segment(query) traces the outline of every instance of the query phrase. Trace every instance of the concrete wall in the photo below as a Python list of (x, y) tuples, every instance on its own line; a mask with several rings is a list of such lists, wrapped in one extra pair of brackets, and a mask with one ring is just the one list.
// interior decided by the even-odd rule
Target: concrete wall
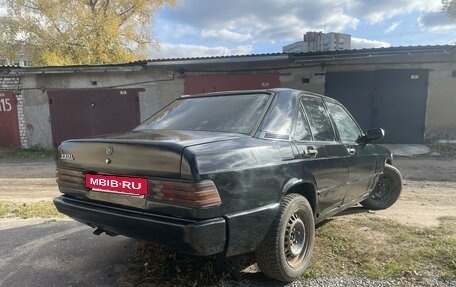
[(456, 77), (453, 76), (454, 71), (456, 71), (456, 65), (451, 65), (453, 66), (446, 69), (442, 69), (431, 71), (429, 77), (428, 103), (426, 117), (426, 127), (425, 138), (431, 141), (435, 139), (456, 139)]
[(49, 109), (48, 98), (46, 92), (40, 90), (32, 89), (23, 91), (23, 102), (24, 118), (26, 129), (26, 135), (28, 146), (30, 147), (34, 146), (48, 148), (52, 148), (52, 138)]
[(312, 92), (320, 94), (324, 94), (325, 90), (325, 70), (319, 65), (313, 65), (315, 66), (299, 67), (282, 71), (280, 76), (281, 86), (285, 88), (290, 88)]

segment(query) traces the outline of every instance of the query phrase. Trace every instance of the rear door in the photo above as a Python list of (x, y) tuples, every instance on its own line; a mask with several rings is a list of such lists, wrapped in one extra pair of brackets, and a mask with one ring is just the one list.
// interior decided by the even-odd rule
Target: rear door
[(345, 187), (348, 176), (347, 153), (344, 145), (336, 141), (336, 138), (333, 127), (323, 102), (320, 98), (306, 96), (301, 98), (294, 134), (294, 141), (302, 158), (304, 159), (301, 163), (302, 169), (309, 170), (314, 176), (317, 186), (319, 207), (317, 212), (319, 215), (330, 212), (341, 205), (346, 193)]

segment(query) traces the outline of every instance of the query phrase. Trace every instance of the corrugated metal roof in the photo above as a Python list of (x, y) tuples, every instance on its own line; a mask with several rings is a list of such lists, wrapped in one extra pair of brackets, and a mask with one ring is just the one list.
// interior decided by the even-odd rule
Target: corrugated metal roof
[(282, 56), (287, 55), (287, 53), (283, 53), (277, 52), (279, 53), (271, 53), (251, 54), (236, 55), (216, 56), (196, 57), (176, 58), (170, 58), (152, 59), (148, 59), (147, 62), (158, 62), (173, 61), (194, 60), (201, 60), (222, 59), (238, 58), (257, 57), (261, 57)]
[(371, 48), (347, 50), (299, 53), (270, 53), (222, 56), (195, 57), (181, 58), (169, 58), (141, 60), (117, 64), (83, 65), (55, 66), (27, 67), (9, 66), (0, 66), (0, 70), (14, 70), (25, 73), (63, 73), (86, 72), (121, 72), (137, 70), (145, 66), (153, 66), (157, 67), (164, 66), (189, 65), (219, 64), (223, 63), (230, 64), (256, 62), (263, 62), (288, 61), (292, 62), (307, 61), (314, 61), (332, 59), (340, 59), (352, 57), (367, 57), (375, 55), (383, 55), (427, 53), (456, 53), (456, 45), (429, 45), (425, 46), (407, 46), (380, 48)]
[(449, 49), (454, 50), (456, 49), (456, 45), (427, 45), (423, 46), (405, 46), (391, 47), (373, 48), (353, 49), (349, 50), (329, 51), (312, 52), (294, 53), (285, 53), (281, 52), (277, 53), (248, 54), (242, 55), (215, 56), (201, 57), (172, 58), (148, 59), (147, 62), (165, 62), (201, 60), (207, 60), (230, 59), (237, 58), (260, 57), (287, 56), (310, 56), (329, 55), (352, 54), (360, 54), (370, 52), (385, 52), (396, 53), (425, 51), (436, 50), (442, 50)]
[(5, 68), (4, 70), (11, 70), (22, 73), (30, 74), (53, 73), (67, 73), (90, 72), (122, 72), (141, 71), (147, 62), (145, 61), (134, 62), (117, 64), (88, 65), (79, 65), (57, 66), (38, 66), (16, 67)]

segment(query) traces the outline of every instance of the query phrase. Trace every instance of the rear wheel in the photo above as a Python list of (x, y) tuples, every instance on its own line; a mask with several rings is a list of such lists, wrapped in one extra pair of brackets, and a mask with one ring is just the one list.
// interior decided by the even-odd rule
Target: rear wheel
[(364, 207), (369, 209), (378, 210), (385, 209), (393, 205), (398, 199), (400, 195), (402, 188), (402, 178), (400, 172), (393, 166), (385, 163), (384, 173), (380, 177), (374, 189), (368, 198), (361, 202)]
[(289, 194), (282, 199), (278, 213), (266, 236), (263, 240), (256, 252), (256, 256), (258, 264), (262, 272), (267, 276), (280, 281), (291, 282), (299, 278), (309, 264), (314, 242), (315, 229), (313, 213), (310, 205), (306, 198), (298, 194)]

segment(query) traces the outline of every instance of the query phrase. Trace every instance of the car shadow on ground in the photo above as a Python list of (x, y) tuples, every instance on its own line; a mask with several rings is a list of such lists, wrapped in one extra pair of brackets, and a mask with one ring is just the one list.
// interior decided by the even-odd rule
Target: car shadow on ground
[(349, 208), (321, 222), (316, 225), (316, 229), (317, 229), (334, 220), (338, 218), (342, 218), (346, 216), (357, 214), (368, 214), (372, 213), (372, 211), (361, 206), (355, 206), (350, 208)]
[(349, 208), (339, 213), (332, 217), (338, 218), (336, 217), (341, 217), (349, 215), (357, 214), (361, 214), (372, 213), (372, 211), (361, 206), (356, 206)]

